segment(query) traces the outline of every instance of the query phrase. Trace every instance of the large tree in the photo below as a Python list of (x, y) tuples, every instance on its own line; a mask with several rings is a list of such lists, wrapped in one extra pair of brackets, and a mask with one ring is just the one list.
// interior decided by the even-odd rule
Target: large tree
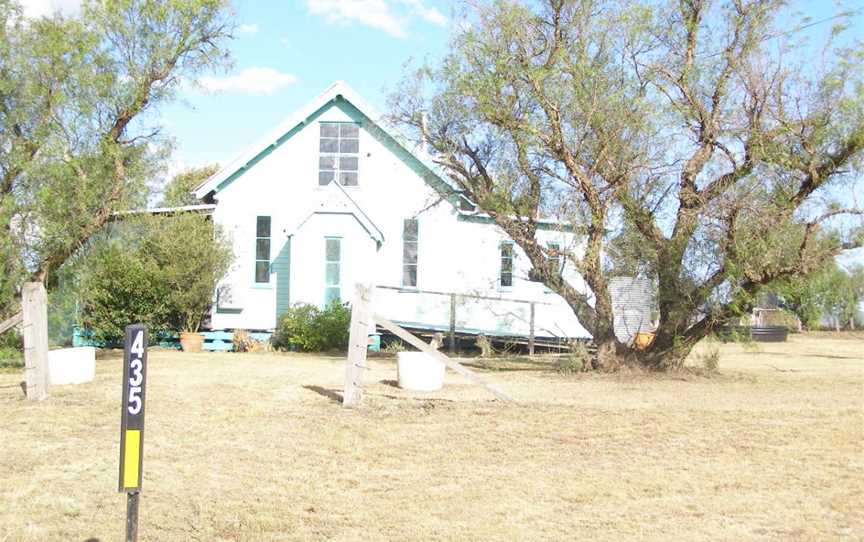
[[(864, 47), (848, 40), (827, 43), (818, 57), (806, 56), (790, 42), (790, 16), (781, 0), (688, 0), (640, 3), (611, 0), (471, 1), (454, 36), (449, 54), (437, 65), (422, 68), (405, 80), (391, 100), (394, 119), (429, 149), (446, 174), (524, 250), (536, 276), (566, 300), (599, 346), (598, 365), (609, 367), (632, 361), (656, 368), (679, 366), (694, 344), (716, 326), (750, 310), (760, 288), (778, 278), (806, 273), (844, 249), (861, 245), (860, 229), (837, 227), (843, 219), (860, 212), (850, 194), (858, 187), (864, 144)], [(660, 323), (652, 346), (640, 353), (615, 338), (608, 280), (615, 268), (604, 254), (624, 235), (636, 268), (656, 282)], [(538, 221), (551, 216), (583, 233), (574, 247), (549, 248), (537, 239)], [(581, 290), (557, 273), (555, 251), (581, 274), (590, 290)]]
[(153, 176), (167, 148), (151, 113), (173, 96), (183, 78), (190, 77), (227, 59), (223, 46), (231, 30), (226, 0), (85, 0), (79, 16), (65, 17), (60, 14), (28, 20), (15, 0), (0, 0), (0, 258), (0, 314), (11, 309), (16, 289), (23, 279), (45, 281), (120, 209), (144, 204), (146, 182)]
[(197, 199), (194, 194), (194, 189), (203, 182), (220, 170), (218, 164), (210, 164), (205, 166), (188, 168), (179, 172), (172, 177), (166, 185), (163, 191), (163, 195), (159, 205), (165, 207), (176, 207), (200, 204), (201, 200)]

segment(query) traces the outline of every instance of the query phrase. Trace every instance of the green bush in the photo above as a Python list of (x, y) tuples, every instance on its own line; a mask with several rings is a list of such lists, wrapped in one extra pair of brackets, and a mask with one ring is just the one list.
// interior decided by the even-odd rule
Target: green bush
[(186, 331), (197, 332), (211, 305), (216, 286), (229, 267), (233, 254), (229, 243), (208, 217), (188, 213), (172, 216), (141, 217), (124, 221), (116, 235), (96, 245), (87, 259), (87, 269), (81, 278), (82, 326), (91, 331), (95, 338), (110, 342), (122, 339), (125, 326), (132, 323), (141, 323), (148, 326), (152, 335), (166, 331)]
[(296, 350), (310, 352), (318, 352), (337, 349), (343, 350), (348, 347), (351, 310), (337, 302), (333, 302), (322, 310), (312, 305), (306, 304), (298, 304), (290, 307), (280, 319), (272, 340), (274, 348), (285, 350)]
[(12, 329), (0, 334), (0, 369), (5, 368), (18, 368), (23, 367), (23, 338), (18, 334), (16, 330)]

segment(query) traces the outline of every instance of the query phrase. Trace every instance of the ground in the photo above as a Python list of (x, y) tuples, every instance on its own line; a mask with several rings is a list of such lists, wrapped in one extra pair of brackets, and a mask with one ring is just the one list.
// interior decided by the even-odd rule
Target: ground
[[(412, 395), (393, 386), (396, 373), (393, 359), (371, 359), (363, 407), (347, 411), (336, 402), (342, 386), (343, 361), (339, 358), (268, 354), (187, 354), (150, 350), (140, 539), (147, 541), (284, 540), (864, 540), (864, 334), (793, 337), (789, 343), (759, 346), (721, 345), (719, 374), (707, 375), (692, 371), (666, 375), (559, 375), (544, 361), (499, 364), (501, 369), (482, 373), (520, 401), (516, 406), (497, 402), (485, 391), (450, 373), (441, 393)], [(114, 541), (122, 538), (126, 497), (116, 493), (121, 380), (119, 357), (113, 352), (98, 361), (96, 381), (85, 385), (54, 387), (49, 400), (35, 405), (22, 400), (19, 373), (0, 373), (0, 541), (35, 540)]]

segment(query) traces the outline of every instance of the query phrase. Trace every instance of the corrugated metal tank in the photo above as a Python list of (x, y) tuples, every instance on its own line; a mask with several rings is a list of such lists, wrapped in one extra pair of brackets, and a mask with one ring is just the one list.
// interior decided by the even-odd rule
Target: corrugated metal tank
[(613, 308), (615, 333), (619, 340), (628, 344), (632, 342), (637, 332), (653, 330), (652, 314), (654, 305), (653, 286), (650, 280), (642, 278), (628, 277), (615, 277), (610, 279), (609, 284), (610, 295)]

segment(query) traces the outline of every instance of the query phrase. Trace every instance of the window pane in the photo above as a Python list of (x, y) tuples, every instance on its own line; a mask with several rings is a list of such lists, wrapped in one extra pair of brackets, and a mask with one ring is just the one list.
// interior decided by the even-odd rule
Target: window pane
[[(351, 153), (355, 154), (359, 152), (359, 139), (343, 139), (339, 141), (339, 152), (346, 153)], [(323, 145), (323, 139), (322, 142)]]
[(340, 129), (340, 136), (343, 138), (359, 138), (359, 126), (355, 124), (348, 123), (344, 123), (339, 125)]
[(271, 225), (271, 218), (268, 216), (257, 216), (256, 231), (256, 237), (270, 237)]
[(320, 123), (320, 137), (329, 137), (336, 138), (339, 133), (339, 125), (334, 123)]
[(408, 264), (416, 264), (417, 260), (418, 246), (416, 242), (409, 242), (405, 241), (403, 245), (403, 263)]
[(339, 176), (340, 182), (343, 186), (358, 186), (358, 176), (356, 172), (340, 172)]
[(256, 260), (270, 260), (270, 238), (264, 238), (262, 239), (256, 239)]
[(335, 170), (336, 157), (332, 155), (325, 156), (319, 156), (319, 170)]
[(340, 274), (340, 263), (327, 263), (326, 266), (325, 285), (341, 285)]
[(341, 260), (340, 256), (341, 250), (341, 239), (330, 238), (332, 239), (326, 239), (326, 262), (337, 262)]
[(335, 171), (320, 171), (319, 174), (319, 185), (323, 186), (328, 184), (333, 181), (335, 175)]
[(405, 219), (403, 223), (403, 239), (408, 240), (417, 240), (418, 238), (419, 223), (417, 219)]
[(341, 303), (341, 292), (339, 287), (329, 287), (325, 289), (325, 305), (329, 305), (335, 301), (336, 302)]
[(413, 265), (407, 265), (403, 267), (403, 286), (416, 287), (417, 285), (417, 266)]
[(339, 162), (339, 169), (343, 171), (358, 171), (358, 157), (340, 157)]
[(319, 148), (320, 152), (324, 152), (333, 153), (338, 151), (339, 145), (338, 146), (339, 140), (337, 139), (321, 138)]
[(504, 287), (512, 287), (513, 283), (512, 282), (512, 273), (506, 272), (508, 273), (506, 273), (502, 271), (500, 281), (501, 279), (501, 286)]
[(255, 267), (255, 283), (269, 283), (269, 262), (265, 261), (257, 261)]

